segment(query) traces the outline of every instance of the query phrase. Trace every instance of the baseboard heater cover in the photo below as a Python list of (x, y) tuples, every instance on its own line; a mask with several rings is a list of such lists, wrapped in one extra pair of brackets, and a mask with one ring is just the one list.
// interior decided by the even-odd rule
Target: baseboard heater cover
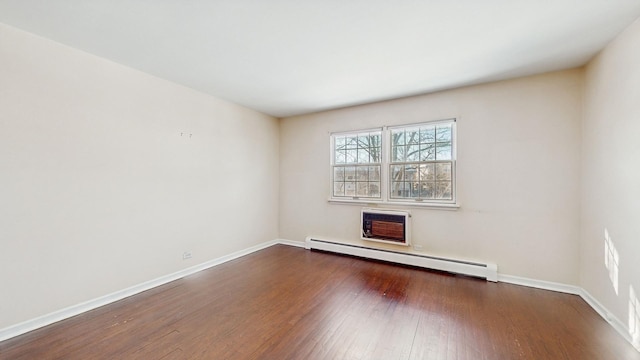
[(478, 277), (494, 282), (498, 281), (497, 265), (489, 263), (479, 263), (436, 257), (413, 253), (409, 253), (385, 249), (381, 249), (320, 239), (316, 237), (307, 237), (306, 242), (307, 249), (313, 249), (379, 260), (408, 265), (430, 269), (438, 270)]

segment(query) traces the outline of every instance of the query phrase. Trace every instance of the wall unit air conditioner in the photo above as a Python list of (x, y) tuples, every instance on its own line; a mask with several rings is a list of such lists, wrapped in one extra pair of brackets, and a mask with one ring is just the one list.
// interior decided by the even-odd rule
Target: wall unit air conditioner
[(361, 239), (366, 240), (408, 246), (410, 245), (410, 238), (411, 232), (410, 219), (411, 215), (409, 211), (390, 210), (363, 208), (361, 212)]

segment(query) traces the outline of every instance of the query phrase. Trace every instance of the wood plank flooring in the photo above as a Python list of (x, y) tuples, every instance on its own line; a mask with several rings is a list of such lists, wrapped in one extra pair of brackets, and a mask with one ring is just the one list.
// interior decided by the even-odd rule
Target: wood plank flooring
[(411, 268), (277, 245), (123, 300), (0, 343), (0, 359), (385, 359), (640, 359), (639, 353), (577, 296)]

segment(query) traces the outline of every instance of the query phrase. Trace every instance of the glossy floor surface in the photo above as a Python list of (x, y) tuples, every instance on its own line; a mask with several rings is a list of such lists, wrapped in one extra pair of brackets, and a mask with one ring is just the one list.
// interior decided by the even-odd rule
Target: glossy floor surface
[(475, 359), (640, 359), (639, 353), (577, 296), (417, 269), (277, 245), (81, 315), (0, 343), (0, 359)]

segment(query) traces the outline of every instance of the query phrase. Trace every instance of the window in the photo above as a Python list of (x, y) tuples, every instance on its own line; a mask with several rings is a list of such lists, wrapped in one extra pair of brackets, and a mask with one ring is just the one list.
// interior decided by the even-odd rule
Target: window
[(332, 197), (339, 198), (381, 198), (381, 161), (382, 149), (381, 144), (382, 132), (381, 129), (365, 131), (354, 133), (332, 134), (332, 150), (333, 157), (332, 166)]
[(351, 132), (331, 134), (331, 176), (332, 188), (331, 199), (339, 201), (358, 201), (362, 198), (369, 202), (407, 203), (430, 205), (455, 205), (455, 145), (456, 138), (455, 119)]
[(428, 123), (409, 127), (396, 127), (390, 129), (391, 157), (389, 166), (390, 182), (390, 199), (414, 199), (419, 201), (428, 200), (453, 200), (453, 122), (432, 124)]

